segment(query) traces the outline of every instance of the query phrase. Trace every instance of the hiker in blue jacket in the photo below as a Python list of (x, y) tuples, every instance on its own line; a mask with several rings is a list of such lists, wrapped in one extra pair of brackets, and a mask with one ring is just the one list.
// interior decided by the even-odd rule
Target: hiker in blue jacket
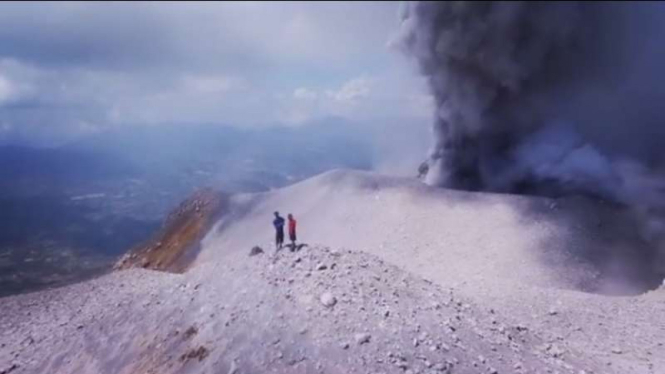
[(278, 211), (274, 212), (275, 218), (273, 221), (273, 224), (275, 228), (276, 232), (276, 250), (280, 250), (282, 248), (284, 239), (284, 228), (285, 222), (284, 218), (279, 215)]

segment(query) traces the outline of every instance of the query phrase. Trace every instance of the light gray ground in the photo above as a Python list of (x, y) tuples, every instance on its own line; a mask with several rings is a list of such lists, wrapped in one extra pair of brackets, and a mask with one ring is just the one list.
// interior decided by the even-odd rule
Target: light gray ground
[[(549, 200), (435, 190), (407, 181), (339, 170), (272, 193), (235, 196), (232, 209), (207, 236), (199, 257), (190, 272), (180, 275), (141, 270), (122, 271), (92, 281), (54, 290), (0, 299), (0, 373), (254, 373), (265, 372), (324, 373), (653, 373), (665, 373), (665, 289), (629, 297), (610, 297), (578, 291), (582, 288), (604, 290), (615, 285), (607, 281), (605, 265), (578, 259), (582, 250), (607, 248), (609, 242), (630, 248), (629, 236), (613, 225), (623, 222), (602, 212), (599, 226), (593, 213), (573, 221), (576, 229), (542, 217), (561, 215), (580, 205), (573, 201), (554, 206)], [(296, 253), (272, 253), (271, 211), (288, 209), (299, 220), (300, 236), (311, 245)], [(267, 253), (249, 257), (249, 250), (258, 243)], [(622, 287), (632, 285), (633, 275), (628, 274)], [(612, 250), (611, 254), (621, 261), (623, 252)]]

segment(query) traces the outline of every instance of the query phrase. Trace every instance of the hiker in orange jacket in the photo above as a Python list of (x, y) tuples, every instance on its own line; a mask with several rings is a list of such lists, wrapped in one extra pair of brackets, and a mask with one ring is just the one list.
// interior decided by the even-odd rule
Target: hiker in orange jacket
[(287, 219), (288, 217), (288, 228), (289, 238), (291, 241), (292, 246), (290, 250), (295, 251), (296, 247), (295, 243), (297, 238), (296, 237), (296, 221), (293, 216), (292, 214), (288, 214)]

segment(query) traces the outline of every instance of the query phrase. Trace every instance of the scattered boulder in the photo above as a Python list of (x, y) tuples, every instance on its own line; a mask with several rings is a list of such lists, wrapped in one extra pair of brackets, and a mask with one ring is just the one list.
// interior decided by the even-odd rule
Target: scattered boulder
[(239, 369), (235, 361), (232, 361), (232, 362), (229, 369), (228, 374), (235, 374), (239, 373)]
[(198, 333), (198, 330), (196, 326), (191, 326), (185, 331), (184, 335), (185, 339), (189, 339)]
[(331, 307), (335, 305), (337, 302), (336, 298), (330, 293), (326, 292), (327, 293), (323, 293), (320, 297), (320, 301), (323, 305), (327, 307)]
[(181, 361), (185, 362), (194, 359), (198, 359), (196, 360), (201, 361), (204, 359), (209, 355), (209, 351), (206, 347), (202, 346), (197, 347), (199, 348), (189, 350), (189, 351), (183, 354), (180, 358)]
[(546, 348), (546, 352), (550, 354), (552, 357), (559, 358), (557, 357), (562, 357), (565, 352), (564, 349), (555, 344), (548, 344)]
[(320, 263), (318, 265), (317, 263), (316, 270), (320, 271), (322, 270), (326, 270), (327, 268), (326, 264)]
[(399, 369), (406, 370), (410, 367), (409, 366), (407, 362), (403, 360), (397, 360), (399, 361), (395, 362), (395, 366), (399, 368)]
[(441, 363), (438, 363), (434, 365), (434, 369), (437, 371), (446, 371), (448, 368), (449, 367), (445, 364)]
[(264, 253), (264, 251), (261, 247), (257, 246), (254, 246), (250, 251), (249, 256), (253, 256), (258, 255)]
[(367, 333), (357, 333), (359, 334), (355, 334), (354, 338), (356, 343), (359, 345), (365, 344), (370, 342), (371, 338), (371, 335)]
[(15, 364), (12, 364), (11, 366), (4, 370), (0, 371), (0, 374), (8, 374), (19, 368), (19, 365)]

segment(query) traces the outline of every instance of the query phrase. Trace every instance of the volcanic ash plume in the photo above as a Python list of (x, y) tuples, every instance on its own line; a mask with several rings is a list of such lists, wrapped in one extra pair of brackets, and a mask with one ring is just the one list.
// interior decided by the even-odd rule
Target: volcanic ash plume
[[(427, 77), (436, 105), (433, 149), (421, 170), (430, 184), (462, 189), (552, 195), (579, 193), (598, 196), (631, 206), (644, 217), (651, 217), (654, 210), (663, 210), (665, 203), (664, 165), (665, 161), (665, 89), (662, 84), (665, 53), (662, 43), (665, 37), (665, 3), (527, 2), (454, 2), (412, 2), (405, 6), (396, 43), (409, 55), (414, 57), (423, 75)], [(658, 221), (645, 218), (651, 227), (659, 227)]]

